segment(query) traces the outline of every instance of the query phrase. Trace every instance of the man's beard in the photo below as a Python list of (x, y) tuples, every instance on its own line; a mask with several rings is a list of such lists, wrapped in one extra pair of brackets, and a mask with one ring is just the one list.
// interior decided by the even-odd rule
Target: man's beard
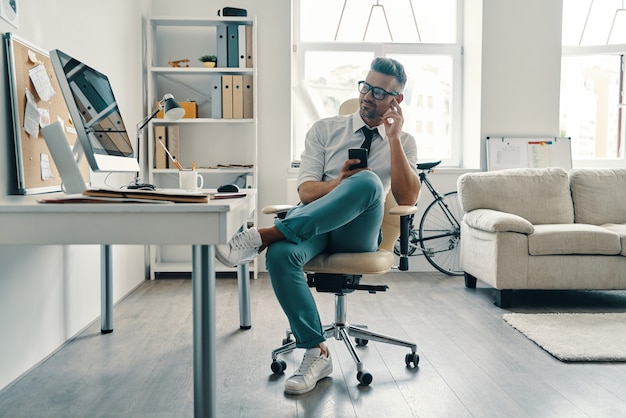
[[(372, 102), (363, 102), (361, 107), (360, 109), (361, 115), (363, 119), (374, 120), (380, 117), (381, 116), (377, 114), (377, 107), (376, 105), (371, 103)], [(367, 107), (366, 107), (362, 105), (367, 105)]]

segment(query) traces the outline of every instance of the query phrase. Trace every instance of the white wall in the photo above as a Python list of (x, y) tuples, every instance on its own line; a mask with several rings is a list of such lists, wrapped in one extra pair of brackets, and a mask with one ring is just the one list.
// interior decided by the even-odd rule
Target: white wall
[[(100, 312), (100, 246), (0, 246), (0, 385), (1, 389), (50, 354), (66, 341), (98, 317)], [(58, 48), (98, 69), (109, 76), (125, 119), (131, 128), (142, 116), (141, 79), (141, 13), (148, 3), (144, 1), (110, 0), (105, 2), (96, 0), (52, 0), (48, 1), (18, 1), (20, 17), (18, 29), (0, 19), (0, 32), (11, 32), (45, 50)], [(7, 87), (6, 65), (3, 57), (0, 105), (0, 127), (4, 140), (0, 146), (0, 167), (5, 167), (0, 173), (0, 194), (4, 195), (14, 193), (16, 181), (10, 117), (9, 113), (10, 105)], [(143, 246), (119, 246), (114, 248), (114, 300), (116, 301), (138, 285), (144, 279)]]
[[(483, 0), (482, 26), (481, 91), (480, 136), (483, 142), (486, 137), (509, 136), (559, 136), (559, 113), (562, 0), (529, 0), (521, 1)], [(483, 160), (482, 168), (487, 168)]]
[[(560, 57), (561, 0), (466, 0), (466, 8), (464, 62), (467, 67), (464, 92), (464, 166), (470, 170), (480, 167), (481, 142), (486, 136), (509, 135), (555, 135), (558, 130), (558, 116)], [(99, 247), (73, 247), (10, 247), (0, 248), (0, 384), (1, 388), (23, 373), (99, 315)], [(155, 15), (212, 17), (225, 4), (204, 0), (177, 2), (158, 0), (136, 2), (125, 0), (50, 0), (41, 2), (20, 1), (21, 25), (17, 31), (0, 20), (0, 32), (11, 31), (46, 49), (60, 48), (86, 61), (110, 76), (125, 119), (131, 125), (142, 118), (141, 83), (141, 15), (143, 10)], [(291, 135), (290, 115), (291, 109), (291, 0), (238, 0), (227, 5), (244, 8), (257, 17), (259, 152), (259, 206), (286, 201)], [(124, 295), (143, 279), (142, 247), (115, 247), (114, 252), (115, 299)], [(452, 190), (461, 171), (441, 169), (431, 179), (441, 191)], [(0, 194), (9, 194), (15, 179), (10, 169), (1, 173)], [(0, 166), (11, 167), (13, 156), (8, 144), (0, 144)], [(411, 261), (413, 269), (433, 270), (415, 256)], [(3, 86), (0, 109), (8, 109), (7, 87)], [(9, 126), (7, 111), (0, 111), (0, 126)], [(260, 224), (270, 224), (272, 220), (260, 215)], [(0, 75), (6, 78), (6, 71), (0, 68)]]

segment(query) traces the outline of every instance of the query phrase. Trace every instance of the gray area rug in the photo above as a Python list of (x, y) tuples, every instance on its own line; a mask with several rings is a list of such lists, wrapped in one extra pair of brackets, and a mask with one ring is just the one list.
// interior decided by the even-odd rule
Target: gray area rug
[(576, 362), (626, 361), (626, 313), (557, 313), (535, 314), (511, 313), (503, 315), (503, 319), (510, 325), (548, 352), (561, 361)]

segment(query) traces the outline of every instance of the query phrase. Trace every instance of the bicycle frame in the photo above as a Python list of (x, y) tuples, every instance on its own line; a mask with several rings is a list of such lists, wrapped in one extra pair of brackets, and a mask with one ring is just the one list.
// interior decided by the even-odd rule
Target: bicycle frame
[[(426, 172), (433, 172), (432, 168), (427, 170), (422, 170), (419, 175), (421, 185), (426, 185), (426, 186), (434, 198), (434, 201), (437, 201), (439, 206), (442, 208), (443, 212), (447, 218), (450, 223), (460, 229), (460, 222), (456, 218), (449, 208), (447, 204), (443, 201), (443, 197), (432, 185), (426, 176)], [(430, 237), (418, 240), (418, 242), (422, 242), (430, 240), (444, 237), (449, 235), (447, 232), (446, 234), (436, 235), (430, 236)]]
[[(458, 275), (462, 273), (459, 269), (458, 262), (458, 249), (460, 238), (460, 214), (456, 205), (452, 206), (456, 197), (457, 192), (453, 191), (443, 194), (437, 191), (427, 177), (441, 161), (417, 163), (419, 180), (421, 185), (429, 190), (433, 198), (426, 206), (421, 216), (419, 227), (414, 226), (415, 217), (408, 218), (406, 227), (409, 238), (406, 248), (402, 248), (402, 243), (398, 241), (398, 247), (393, 251), (402, 258), (401, 254), (405, 254), (406, 261), (408, 264), (408, 256), (417, 255), (424, 255), (427, 261), (438, 270), (449, 275)], [(414, 253), (417, 249), (420, 253)]]

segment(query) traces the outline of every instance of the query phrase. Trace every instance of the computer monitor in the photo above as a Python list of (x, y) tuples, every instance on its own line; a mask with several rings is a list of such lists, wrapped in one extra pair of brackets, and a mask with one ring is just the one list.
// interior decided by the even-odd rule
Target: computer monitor
[(97, 172), (139, 172), (139, 165), (107, 76), (57, 49), (50, 51), (50, 58), (77, 135), (91, 169)]

